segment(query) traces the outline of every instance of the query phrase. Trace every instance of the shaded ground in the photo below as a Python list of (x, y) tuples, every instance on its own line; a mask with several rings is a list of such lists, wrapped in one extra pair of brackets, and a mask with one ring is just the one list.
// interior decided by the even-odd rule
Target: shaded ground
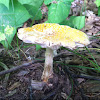
[[(58, 52), (59, 56), (55, 57), (54, 60), (54, 73), (53, 78), (49, 80), (48, 84), (44, 83), (41, 81), (41, 77), (43, 70), (43, 62), (38, 62), (22, 68), (16, 71), (11, 73), (9, 78), (7, 82), (6, 77), (8, 76), (5, 76), (5, 75), (1, 77), (0, 86), (0, 100), (6, 100), (4, 99), (13, 100), (25, 100), (23, 99), (29, 100), (27, 99), (34, 100), (50, 100), (48, 99), (55, 100), (67, 100), (68, 96), (70, 99), (68, 100), (99, 100), (100, 98), (100, 81), (99, 77), (100, 75), (97, 71), (81, 68), (82, 67), (78, 68), (76, 67), (79, 66), (93, 67), (93, 64), (79, 56), (78, 56), (73, 53), (66, 50), (62, 48), (63, 49), (59, 49)], [(26, 56), (30, 56), (31, 57), (33, 61), (39, 59), (44, 59), (44, 54), (45, 50), (35, 51), (35, 46), (31, 47), (25, 48), (23, 50), (24, 52), (27, 51)], [(3, 62), (7, 65), (13, 65), (25, 63), (25, 62), (28, 63), (28, 62), (25, 58), (22, 52), (20, 52), (21, 58), (18, 60), (16, 60), (11, 57), (9, 59), (9, 55), (2, 54), (0, 57), (4, 59), (1, 60), (6, 62)], [(78, 52), (93, 61), (93, 60), (90, 55), (86, 50), (82, 51), (83, 50), (79, 50)], [(99, 61), (99, 54), (97, 57), (97, 53), (100, 54), (99, 50), (98, 52), (97, 52), (93, 50), (90, 50), (91, 52), (95, 57), (96, 61)], [(100, 64), (99, 62), (96, 63)], [(97, 45), (99, 43), (98, 41)], [(4, 70), (2, 69), (0, 69), (0, 70)], [(13, 51), (8, 51), (11, 52)]]
[[(89, 36), (90, 38), (91, 43), (89, 46), (89, 51), (84, 48), (80, 48), (77, 50), (77, 54), (75, 54), (75, 51), (71, 52), (63, 48), (61, 48), (57, 51), (59, 56), (54, 57), (54, 73), (53, 78), (49, 79), (49, 83), (45, 83), (41, 81), (41, 76), (43, 71), (44, 61), (40, 62), (41, 61), (37, 61), (37, 62), (18, 69), (15, 71), (13, 71), (9, 74), (5, 74), (0, 77), (0, 100), (100, 100), (100, 49), (100, 22), (99, 24), (100, 18), (96, 16), (97, 12), (97, 10), (94, 11), (91, 7), (94, 7), (88, 4), (91, 4), (89, 3), (88, 2), (87, 10), (91, 10), (96, 13), (95, 14), (87, 15), (91, 12), (87, 13), (87, 14), (85, 30), (83, 29)], [(31, 61), (35, 61), (40, 59), (43, 60), (44, 58), (45, 49), (42, 49), (38, 51), (35, 50), (35, 46), (29, 46), (29, 44), (25, 44), (20, 41), (19, 40), (19, 45), (21, 45), (21, 49), (19, 51), (19, 48), (13, 46), (15, 50), (11, 50), (5, 51), (5, 50), (0, 44), (0, 62), (2, 62), (2, 64), (0, 64), (0, 72), (4, 70), (5, 69), (7, 70), (4, 66), (10, 69), (23, 64), (26, 63), (30, 63), (30, 61), (26, 60), (31, 58)], [(41, 21), (37, 21), (33, 24), (43, 22), (46, 20), (45, 17)], [(72, 5), (72, 9), (74, 9), (74, 13), (76, 10), (76, 15), (78, 14), (76, 9)], [(46, 9), (44, 5), (43, 9), (46, 14), (47, 11), (47, 7)], [(98, 67), (98, 70), (94, 70), (95, 67)], [(94, 62), (97, 63), (97, 64), (92, 63)], [(93, 3), (93, 0), (89, 0), (92, 1)], [(94, 36), (95, 38), (92, 37)]]

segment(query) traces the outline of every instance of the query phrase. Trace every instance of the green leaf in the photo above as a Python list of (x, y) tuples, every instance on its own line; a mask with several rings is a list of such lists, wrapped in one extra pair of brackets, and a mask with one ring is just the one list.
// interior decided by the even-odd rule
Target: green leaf
[(33, 16), (31, 19), (38, 20), (40, 20), (42, 17), (41, 9), (36, 6), (29, 5), (25, 4), (24, 6), (27, 10), (29, 13), (29, 14)]
[(60, 1), (67, 2), (73, 2), (75, 0), (62, 0)]
[(56, 3), (52, 4), (49, 6), (48, 7), (48, 22), (53, 23), (59, 23), (66, 19), (66, 17), (68, 17), (70, 9), (71, 4), (72, 3), (67, 1), (69, 0), (64, 0), (64, 2), (61, 1), (63, 0), (60, 0)]
[(0, 5), (1, 3), (4, 4), (9, 10), (9, 4), (10, 0), (0, 0)]
[(41, 48), (41, 46), (37, 44), (36, 45), (36, 51), (40, 50)]
[[(49, 5), (51, 3), (55, 3), (60, 0), (44, 0), (44, 4), (47, 5)], [(73, 2), (75, 0), (62, 0), (62, 2), (67, 2), (65, 1), (69, 2)]]
[(45, 6), (46, 5), (50, 5), (49, 4), (54, 2), (52, 1), (56, 1), (55, 2), (59, 0), (45, 0), (44, 1)]
[(22, 4), (26, 4), (34, 6), (37, 6), (37, 8), (43, 5), (41, 5), (43, 2), (43, 0), (17, 0)]
[(74, 28), (81, 29), (84, 27), (85, 23), (85, 16), (71, 16), (69, 20), (65, 20), (59, 24), (66, 25), (67, 25)]
[(85, 23), (85, 16), (71, 16), (70, 20), (72, 20), (73, 26), (78, 29), (82, 29), (84, 27)]
[(7, 50), (10, 46), (11, 48), (11, 43), (13, 38), (15, 34), (16, 29), (13, 27), (9, 27), (9, 25), (6, 25), (8, 26), (4, 29), (4, 33), (1, 33), (0, 31), (0, 42)]
[(29, 13), (29, 14), (33, 16), (31, 19), (40, 20), (42, 17), (41, 8), (43, 1), (44, 0), (17, 0), (22, 4), (23, 4), (25, 8), (26, 8)]
[(2, 4), (0, 4), (0, 29), (2, 33), (4, 29), (4, 27), (6, 27), (8, 25), (14, 27), (19, 27), (20, 26), (26, 21), (30, 18), (31, 18), (31, 16), (23, 5), (22, 5), (16, 0), (11, 0), (14, 2), (10, 2), (9, 10)]
[(98, 8), (100, 5), (100, 0), (96, 0), (95, 3), (97, 6)]
[[(23, 5), (22, 5), (16, 0), (10, 0), (13, 2), (10, 2), (9, 10), (6, 8), (8, 7), (6, 7), (2, 4), (0, 4), (0, 34), (4, 39), (1, 41), (0, 42), (1, 43), (2, 43), (5, 48), (9, 48), (11, 45), (11, 43), (15, 34), (16, 30), (17, 27), (22, 26), (22, 24), (30, 18), (31, 18), (31, 16)], [(10, 28), (12, 26), (14, 28), (13, 32), (9, 31), (10, 30), (11, 30), (9, 27), (7, 31), (5, 31), (6, 29), (6, 27), (8, 27), (8, 24)], [(7, 34), (5, 33), (9, 33), (9, 35)]]

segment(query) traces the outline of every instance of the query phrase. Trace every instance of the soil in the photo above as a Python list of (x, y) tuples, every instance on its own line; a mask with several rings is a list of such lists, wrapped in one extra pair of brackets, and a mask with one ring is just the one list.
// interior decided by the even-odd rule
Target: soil
[[(15, 68), (21, 65), (21, 67), (15, 70), (13, 70), (9, 73), (1, 75), (0, 78), (0, 100), (100, 100), (100, 36), (99, 38), (100, 34), (95, 34), (99, 32), (100, 32), (100, 27), (99, 23), (100, 19), (98, 16), (93, 14), (93, 19), (88, 16), (87, 16), (86, 20), (85, 33), (92, 36), (90, 36), (91, 39), (91, 43), (88, 47), (89, 51), (84, 48), (79, 48), (76, 55), (75, 51), (76, 52), (75, 50), (72, 51), (64, 49), (66, 48), (61, 48), (57, 50), (58, 56), (54, 57), (54, 69), (53, 67), (54, 72), (52, 76), (47, 83), (42, 81), (41, 78), (44, 66), (44, 61), (45, 49), (41, 49), (37, 51), (35, 45), (30, 44), (26, 44), (19, 40), (20, 49), (12, 43), (13, 49), (6, 51), (0, 44), (0, 62), (2, 62), (0, 65), (0, 72), (14, 68)], [(42, 23), (48, 19), (44, 16), (42, 20), (38, 21), (35, 21), (34, 24), (38, 23)], [(44, 4), (43, 6), (43, 13), (43, 14), (48, 12), (47, 7), (46, 8)], [(28, 23), (32, 21), (28, 19), (28, 21), (24, 23), (23, 27), (27, 27)], [(87, 0), (87, 2), (95, 2), (94, 1), (94, 0)], [(87, 9), (92, 10), (90, 7), (89, 3)], [(75, 6), (72, 6), (73, 11), (75, 12)], [(32, 62), (37, 61), (34, 63), (30, 64), (31, 60)], [(16, 37), (15, 35), (14, 41), (16, 42)], [(94, 19), (98, 19), (98, 22), (94, 20)], [(92, 20), (93, 20), (92, 23), (88, 23)], [(92, 37), (98, 37), (96, 38), (91, 38)], [(71, 12), (70, 16), (73, 13)], [(78, 3), (75, 4), (79, 5)], [(82, 1), (84, 0), (79, 0)], [(97, 9), (96, 12), (97, 14)], [(90, 26), (92, 27), (87, 27)], [(41, 60), (43, 61), (38, 61)], [(26, 64), (27, 66), (24, 65)]]
[[(43, 71), (44, 61), (40, 62), (37, 61), (37, 63), (31, 64), (29, 66), (23, 67), (17, 70), (10, 73), (8, 81), (6, 78), (8, 76), (2, 75), (0, 83), (0, 100), (68, 100), (98, 100), (100, 99), (100, 95), (98, 93), (100, 92), (100, 88), (99, 83), (100, 85), (100, 81), (96, 80), (100, 75), (97, 71), (81, 68), (72, 67), (73, 65), (80, 66), (85, 66), (90, 67), (90, 63), (86, 60), (83, 60), (83, 58), (78, 56), (71, 52), (67, 51), (64, 48), (58, 49), (58, 52), (59, 56), (55, 57), (54, 60), (54, 71), (53, 78), (50, 78), (48, 82), (49, 83), (46, 83), (41, 80), (41, 76)], [(10, 55), (5, 55), (5, 53), (2, 53), (2, 62), (6, 64), (8, 67), (8, 64), (11, 68), (13, 67), (17, 67), (14, 65), (21, 65), (24, 63), (29, 63), (31, 62), (26, 60), (26, 59), (23, 54), (20, 51), (20, 55), (23, 55), (23, 56), (20, 56), (20, 59), (13, 59), (15, 58), (8, 56)], [(30, 47), (22, 49), (24, 51), (30, 50), (25, 54), (30, 57), (33, 58), (32, 61), (39, 59), (44, 59), (44, 56), (45, 50), (42, 49), (38, 51), (35, 50), (35, 46), (31, 46), (33, 47)], [(77, 51), (81, 54), (83, 54), (85, 55), (90, 59), (86, 50), (82, 51)], [(93, 76), (95, 77), (95, 81), (93, 78), (94, 77), (90, 78), (89, 76)], [(97, 53), (92, 50), (90, 52)], [(88, 75), (87, 76), (89, 77), (85, 78), (84, 76)], [(80, 76), (81, 75), (84, 77), (83, 78)], [(0, 70), (3, 70), (1, 67)], [(90, 87), (91, 85), (92, 87), (92, 88)]]

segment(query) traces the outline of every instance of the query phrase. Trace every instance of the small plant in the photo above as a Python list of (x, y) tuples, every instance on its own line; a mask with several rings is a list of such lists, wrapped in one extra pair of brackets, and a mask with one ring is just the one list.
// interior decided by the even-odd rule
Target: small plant
[[(8, 25), (10, 26), (8, 27), (13, 27), (13, 31), (12, 34), (11, 32), (9, 36), (11, 37), (9, 41), (8, 40), (7, 35), (5, 38), (5, 43), (0, 40), (0, 44), (1, 42), (5, 48), (7, 49), (9, 45), (10, 46), (14, 36), (16, 32), (17, 28), (22, 26), (24, 22), (31, 18), (32, 19), (38, 20), (42, 18), (42, 14), (40, 8), (43, 2), (43, 0), (27, 0), (29, 1), (21, 0), (0, 0), (0, 35), (1, 35), (5, 34), (5, 30)], [(4, 42), (4, 37), (3, 40)], [(37, 14), (37, 18), (36, 16)]]
[(1, 31), (0, 34), (0, 42), (7, 50), (9, 46), (10, 47), (11, 47), (11, 43), (14, 36), (15, 31), (14, 28), (15, 27), (9, 27), (9, 25), (7, 25), (6, 29), (5, 27), (3, 34)]
[(60, 23), (65, 20), (66, 20), (66, 19), (68, 16), (70, 11), (71, 3), (71, 2), (75, 0), (55, 0), (56, 1), (52, 0), (45, 0), (44, 2), (46, 6), (47, 4), (48, 10), (48, 18), (47, 22), (52, 23)]
[(95, 3), (97, 5), (98, 9), (98, 15), (100, 15), (100, 0), (96, 0)]

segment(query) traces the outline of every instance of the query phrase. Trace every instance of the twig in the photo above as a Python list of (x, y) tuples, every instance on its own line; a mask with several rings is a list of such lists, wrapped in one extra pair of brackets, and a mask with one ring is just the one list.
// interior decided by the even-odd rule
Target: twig
[(25, 63), (19, 66), (14, 67), (10, 69), (6, 70), (0, 72), (0, 76), (6, 74), (10, 73), (24, 67), (27, 67), (35, 63), (40, 62), (44, 62), (44, 60), (37, 60), (27, 63)]
[(91, 76), (79, 75), (72, 74), (74, 75), (72, 76), (75, 78), (83, 78), (87, 79), (100, 81), (100, 78), (95, 77)]
[(32, 89), (31, 80), (32, 80), (30, 76), (29, 79), (28, 85), (29, 93), (29, 100), (36, 100), (34, 94), (33, 90)]

